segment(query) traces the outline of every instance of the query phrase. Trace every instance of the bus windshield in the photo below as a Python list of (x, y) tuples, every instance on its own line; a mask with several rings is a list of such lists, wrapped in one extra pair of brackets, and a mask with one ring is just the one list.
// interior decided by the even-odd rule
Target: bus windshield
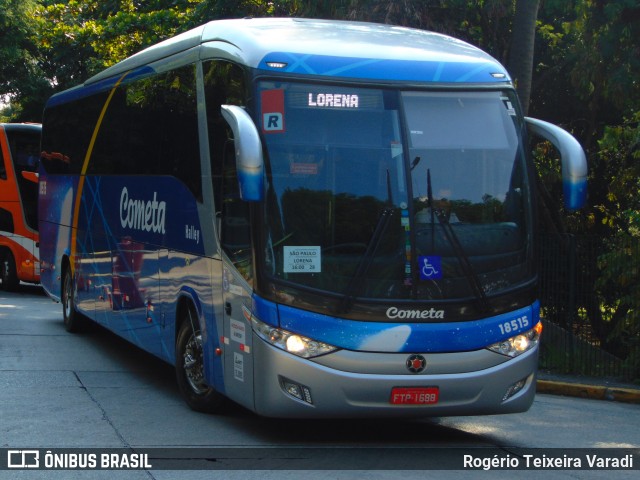
[(262, 81), (259, 85), (261, 125), (267, 148), (267, 191), (263, 211), (264, 232), (261, 258), (267, 276), (277, 285), (343, 297), (346, 305), (355, 301), (403, 299), (434, 301), (477, 299), (480, 303), (532, 279), (531, 217), (530, 194), (515, 99), (509, 91), (404, 91)]

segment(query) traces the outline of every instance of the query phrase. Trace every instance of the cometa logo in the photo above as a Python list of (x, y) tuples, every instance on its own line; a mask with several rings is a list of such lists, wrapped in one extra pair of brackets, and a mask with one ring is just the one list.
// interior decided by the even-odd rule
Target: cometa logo
[(413, 310), (407, 309), (403, 310), (395, 307), (391, 307), (387, 309), (386, 314), (389, 319), (444, 319), (445, 310), (437, 310), (433, 308), (426, 310)]
[(137, 230), (165, 234), (166, 201), (157, 202), (157, 192), (154, 192), (152, 200), (133, 199), (129, 197), (129, 192), (125, 186), (121, 191), (120, 206), (120, 214), (121, 226), (124, 228), (129, 228)]

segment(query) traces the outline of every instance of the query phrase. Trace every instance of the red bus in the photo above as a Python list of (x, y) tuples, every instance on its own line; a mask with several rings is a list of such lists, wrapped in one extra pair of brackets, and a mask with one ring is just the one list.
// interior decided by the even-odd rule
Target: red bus
[(20, 281), (31, 283), (40, 283), (40, 270), (38, 246), (39, 241), (37, 211), (38, 189), (38, 177), (36, 171), (39, 159), (41, 124), (0, 124), (0, 288), (7, 290), (15, 289)]

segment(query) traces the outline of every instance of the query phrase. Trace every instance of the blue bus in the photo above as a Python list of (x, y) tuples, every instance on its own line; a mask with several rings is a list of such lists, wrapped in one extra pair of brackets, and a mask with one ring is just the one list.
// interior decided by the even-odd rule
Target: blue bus
[(536, 274), (535, 172), (528, 148), (528, 129), (555, 144), (561, 153), (566, 207), (577, 209), (585, 200), (587, 167), (583, 151), (572, 135), (544, 121), (523, 118), (509, 73), (493, 58), (464, 42), (430, 32), (385, 25), (304, 19), (244, 19), (214, 21), (148, 48), (71, 89), (50, 97), (44, 112), (39, 194), (41, 282), (52, 299), (62, 303), (65, 328), (75, 332), (88, 318), (175, 366), (178, 385), (188, 405), (197, 411), (218, 412), (227, 398), (261, 415), (276, 417), (403, 417), (508, 413), (526, 411), (533, 402), (541, 328)]

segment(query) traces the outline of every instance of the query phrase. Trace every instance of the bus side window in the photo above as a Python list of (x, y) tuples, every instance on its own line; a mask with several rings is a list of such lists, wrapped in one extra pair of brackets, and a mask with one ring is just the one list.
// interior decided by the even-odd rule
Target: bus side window
[(14, 227), (13, 216), (10, 211), (0, 207), (0, 231), (6, 232), (10, 234), (14, 234)]
[(175, 177), (187, 187), (197, 201), (202, 202), (202, 192), (198, 135), (198, 123), (194, 65), (187, 65), (164, 73), (138, 79), (120, 85), (112, 97), (102, 122), (89, 165), (89, 174), (146, 175), (167, 175)]

